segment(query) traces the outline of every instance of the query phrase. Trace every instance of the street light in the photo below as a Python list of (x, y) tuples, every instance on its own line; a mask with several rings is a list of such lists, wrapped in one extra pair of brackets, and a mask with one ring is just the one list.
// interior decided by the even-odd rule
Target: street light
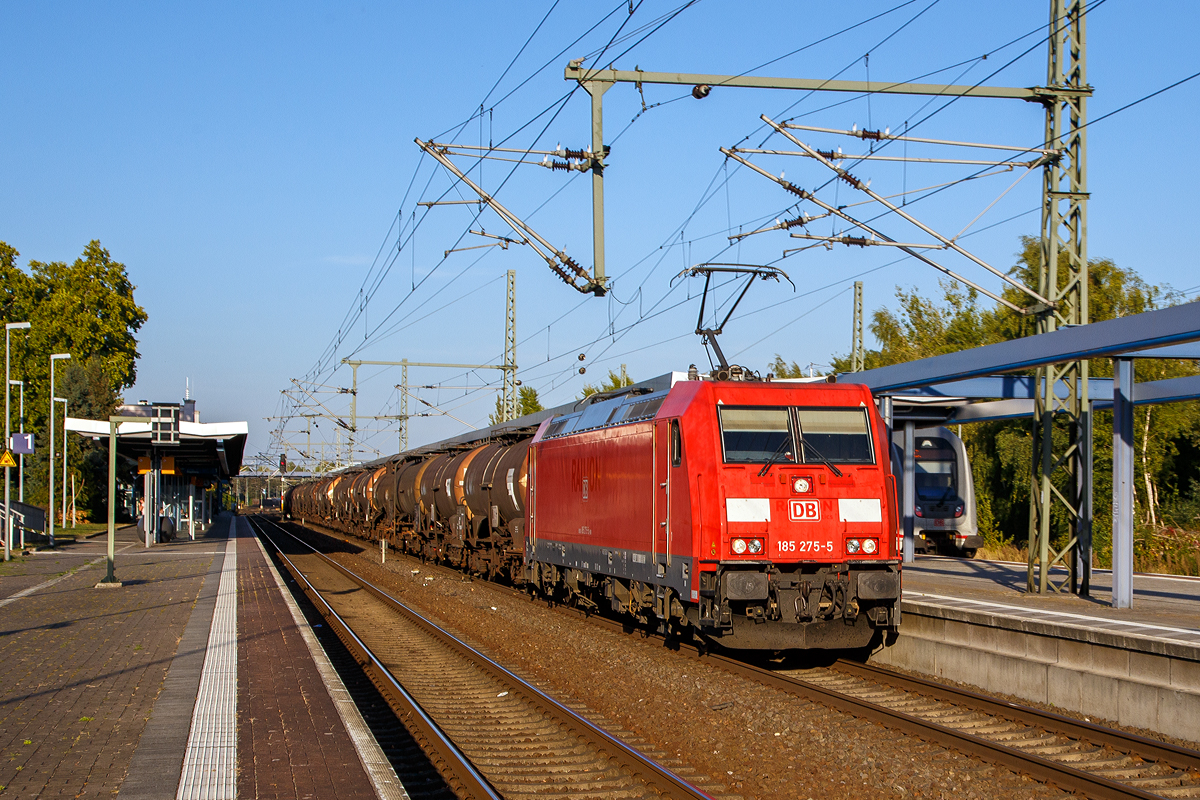
[(68, 402), (66, 398), (54, 397), (53, 401), (62, 403), (64, 408), (63, 413), (63, 463), (61, 513), (60, 519), (64, 530), (66, 529), (66, 519), (65, 515), (66, 509), (67, 485), (67, 456), (68, 452), (67, 441), (67, 430), (66, 425), (68, 417)]
[(50, 546), (54, 547), (54, 516), (53, 512), (54, 500), (54, 394), (55, 364), (56, 360), (70, 359), (71, 355), (67, 353), (60, 353), (50, 355), (50, 385), (52, 400), (50, 407), (49, 446), (49, 501), (47, 509), (49, 518), (48, 537)]
[[(24, 381), (9, 379), (7, 384), (10, 386), (16, 385), (20, 387), (19, 414), (19, 433), (24, 435)], [(18, 502), (24, 504), (24, 494), (23, 467), (24, 451), (18, 457), (18, 471), (19, 475), (18, 482)], [(24, 550), (24, 543), (25, 527), (22, 525), (20, 539), (20, 547)]]
[[(9, 407), (10, 381), (10, 338), (12, 330), (31, 328), (31, 322), (15, 322), (6, 324), (5, 329), (6, 349), (5, 370), (5, 432), (4, 449), (7, 453), (11, 448), (10, 411)], [(11, 557), (12, 523), (10, 487), (10, 468), (6, 466), (4, 470), (4, 529), (3, 533), (4, 543), (4, 560), (9, 561)]]

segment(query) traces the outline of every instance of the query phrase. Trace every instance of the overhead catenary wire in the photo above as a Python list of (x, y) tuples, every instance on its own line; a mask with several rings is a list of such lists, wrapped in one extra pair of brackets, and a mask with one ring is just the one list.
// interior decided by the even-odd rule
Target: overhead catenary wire
[[(1177, 85), (1180, 83), (1184, 83), (1191, 79), (1200, 75), (1198, 72), (1197, 75), (1191, 76), (1180, 81), (1175, 84), (1165, 87), (1157, 92), (1151, 94), (1146, 96), (1146, 97), (1134, 102), (1130, 107), (1138, 103), (1151, 98), (1152, 97)], [(722, 183), (718, 183), (713, 186), (718, 192), (723, 188), (728, 189), (727, 184)], [(694, 235), (687, 241), (699, 241), (703, 238), (711, 238), (711, 234), (709, 237), (705, 237)], [(1105, 117), (1101, 117), (1093, 120), (1088, 124), (1090, 125), (1100, 121)], [(729, 225), (729, 221), (727, 218), (726, 222), (727, 228), (732, 227)], [(561, 186), (556, 190), (555, 195), (559, 191), (561, 191)], [(607, 335), (608, 322), (606, 322), (605, 326)], [(723, 166), (722, 169), (723, 171), (727, 171), (727, 167)], [(1116, 113), (1124, 109), (1119, 109), (1111, 113)], [(538, 327), (539, 336), (541, 331), (541, 326)], [(567, 316), (565, 315), (570, 312), (564, 312), (563, 316)], [(672, 339), (676, 339), (681, 337), (672, 337)], [(652, 257), (653, 253), (647, 254)], [(645, 346), (649, 347), (654, 345), (653, 344)], [(980, 230), (985, 230), (988, 228), (983, 228)], [(370, 316), (375, 317), (375, 313)], [(1025, 214), (1017, 215), (1018, 216), (1022, 216)], [(1029, 213), (1028, 211), (1023, 213)], [(1013, 219), (1011, 216), (1009, 219)], [(669, 247), (673, 245), (667, 245)], [(593, 363), (598, 363), (596, 362), (590, 362)]]

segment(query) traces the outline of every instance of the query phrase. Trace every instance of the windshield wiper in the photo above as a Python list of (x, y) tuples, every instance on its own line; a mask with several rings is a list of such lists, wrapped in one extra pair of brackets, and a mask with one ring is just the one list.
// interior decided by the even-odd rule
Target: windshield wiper
[(799, 433), (797, 435), (802, 447), (806, 448), (812, 451), (818, 458), (822, 462), (838, 477), (842, 477), (843, 473), (827, 458), (822, 454)]
[(758, 472), (759, 477), (765, 476), (776, 460), (781, 454), (786, 446), (791, 443), (791, 438), (789, 434), (779, 444), (768, 460)]

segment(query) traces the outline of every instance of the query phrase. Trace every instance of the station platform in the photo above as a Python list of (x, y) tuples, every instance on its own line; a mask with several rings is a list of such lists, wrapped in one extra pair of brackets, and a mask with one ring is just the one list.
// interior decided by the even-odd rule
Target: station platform
[(1200, 578), (1135, 574), (1133, 608), (1111, 608), (1111, 572), (1093, 570), (1090, 597), (1026, 593), (1026, 565), (919, 555), (915, 563), (904, 567), (901, 634), (896, 643), (873, 656), (877, 662), (959, 682), (1191, 742), (1200, 742)]
[(94, 588), (104, 575), (106, 543), (104, 536), (33, 554), (0, 566), (0, 752), (0, 791), (7, 797), (81, 797), (119, 794), (122, 798), (343, 797), (405, 797), (400, 784), (245, 519), (223, 513), (206, 533), (145, 549), (132, 528), (119, 531), (115, 573), (123, 588)]

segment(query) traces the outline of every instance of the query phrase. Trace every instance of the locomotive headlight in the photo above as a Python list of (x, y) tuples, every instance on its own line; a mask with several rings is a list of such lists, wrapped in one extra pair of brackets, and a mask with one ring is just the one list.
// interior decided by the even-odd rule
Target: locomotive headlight
[(798, 477), (794, 479), (792, 487), (794, 492), (799, 493), (807, 493), (811, 492), (812, 487), (810, 478), (806, 477)]
[(763, 540), (759, 539), (750, 539), (748, 542), (748, 552), (752, 554), (760, 554), (763, 550)]
[(964, 505), (960, 504), (955, 507), (954, 515), (956, 518), (962, 516), (964, 512)]
[(877, 550), (877, 543), (875, 539), (864, 539), (862, 545), (862, 551), (866, 554), (874, 554)]
[(922, 508), (919, 506), (915, 506), (914, 509), (915, 516), (919, 518), (923, 517), (924, 515)]
[(860, 541), (857, 539), (848, 539), (846, 542), (846, 548), (849, 553), (854, 554), (859, 552), (860, 548)]
[(745, 553), (747, 549), (747, 543), (745, 539), (738, 538), (731, 541), (731, 548), (734, 553), (740, 555)]

